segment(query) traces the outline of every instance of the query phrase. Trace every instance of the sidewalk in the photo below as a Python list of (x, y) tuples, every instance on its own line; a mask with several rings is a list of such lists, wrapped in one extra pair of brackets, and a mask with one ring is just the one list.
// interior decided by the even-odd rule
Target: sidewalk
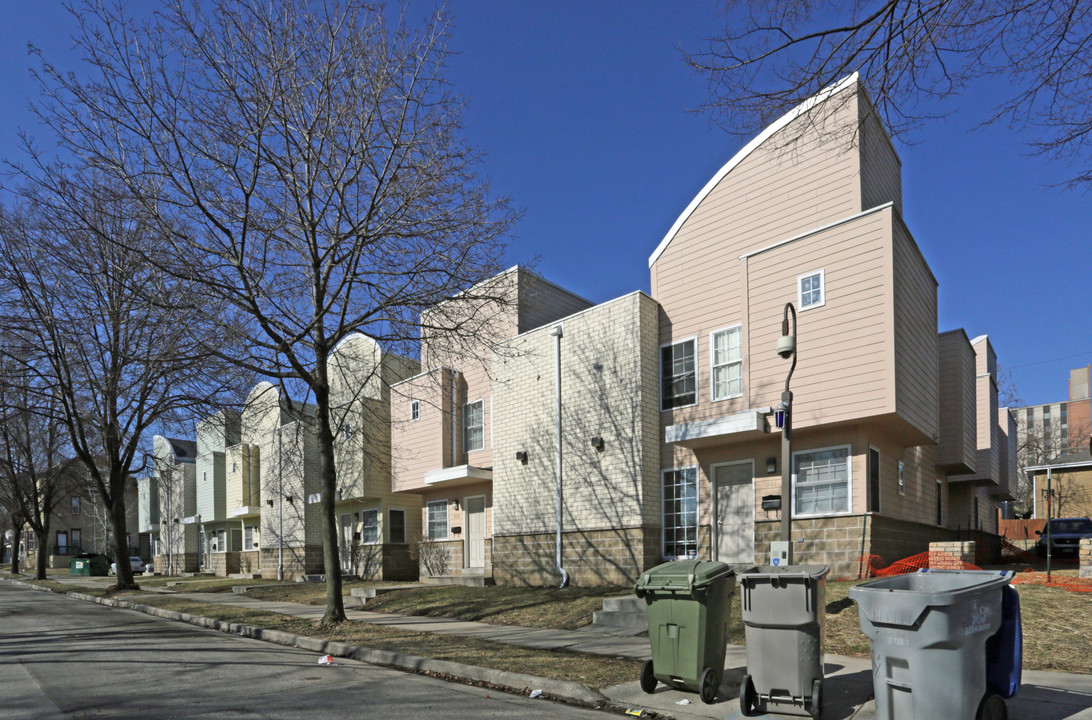
[[(414, 631), (469, 637), (545, 650), (562, 650), (643, 660), (650, 657), (649, 639), (614, 635), (587, 630), (569, 631), (505, 626), (440, 618), (410, 617), (355, 610), (346, 611), (350, 620)], [(642, 692), (638, 680), (599, 690), (614, 703), (629, 708), (642, 708), (682, 720), (705, 718), (732, 720), (743, 717), (739, 711), (738, 686), (746, 667), (745, 647), (730, 645), (727, 650), (724, 679), (717, 703), (704, 705), (696, 694), (670, 689), (661, 684), (653, 695)], [(1010, 718), (1023, 720), (1092, 720), (1092, 676), (1040, 671), (1024, 671), (1020, 694), (1007, 702)], [(824, 720), (874, 720), (875, 710), (870, 659), (826, 654), (825, 659)], [(307, 619), (320, 619), (324, 611), (323, 607), (285, 602), (267, 601), (226, 593), (171, 593), (176, 597), (203, 602), (269, 611)]]

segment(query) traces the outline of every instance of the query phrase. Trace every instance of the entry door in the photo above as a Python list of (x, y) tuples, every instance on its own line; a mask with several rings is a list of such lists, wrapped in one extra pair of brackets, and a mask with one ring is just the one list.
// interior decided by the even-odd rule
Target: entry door
[(74, 552), (82, 552), (82, 538), (81, 529), (71, 529), (71, 544), (74, 549)]
[(340, 539), (340, 548), (341, 568), (343, 572), (352, 573), (352, 558), (353, 530), (354, 528), (353, 517), (351, 513), (346, 513), (339, 516)]
[[(203, 528), (198, 533), (198, 557), (199, 569), (203, 570), (211, 565), (210, 558), (207, 557), (209, 546), (206, 540), (206, 534)], [(173, 552), (174, 548), (169, 550)]]
[(716, 534), (717, 560), (728, 563), (754, 563), (754, 515), (755, 499), (753, 481), (753, 466), (750, 462), (713, 466), (714, 482), (716, 490)]
[(466, 518), (467, 566), (471, 568), (485, 568), (485, 536), (486, 532), (485, 513), (486, 500), (484, 496), (465, 498)]

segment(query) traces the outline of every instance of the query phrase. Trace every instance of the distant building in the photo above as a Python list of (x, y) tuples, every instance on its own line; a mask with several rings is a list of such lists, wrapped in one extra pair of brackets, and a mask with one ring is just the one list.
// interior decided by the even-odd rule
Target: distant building
[(1087, 448), (1092, 428), (1092, 403), (1090, 397), (1090, 366), (1070, 370), (1068, 402), (1059, 402), (1013, 408), (1017, 423), (1018, 445), (1030, 465), (1040, 464), (1059, 455)]

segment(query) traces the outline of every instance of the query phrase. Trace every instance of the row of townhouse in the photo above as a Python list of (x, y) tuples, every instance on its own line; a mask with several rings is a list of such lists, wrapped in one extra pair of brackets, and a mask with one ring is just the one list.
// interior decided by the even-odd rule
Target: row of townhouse
[[(791, 383), (794, 392), (793, 537), (797, 562), (827, 562), (836, 574), (856, 574), (862, 554), (894, 560), (925, 550), (929, 542), (996, 531), (995, 503), (1008, 498), (1015, 461), (1015, 424), (1008, 410), (998, 407), (996, 356), (987, 337), (937, 331), (937, 282), (902, 218), (901, 163), (855, 75), (779, 119), (732, 158), (687, 206), (649, 259), (651, 288), (596, 305), (518, 266), (421, 315), (421, 364), (386, 354), (368, 337), (353, 337), (339, 347), (338, 517), (344, 569), (358, 574), (388, 578), (433, 575), (488, 577), (507, 584), (628, 583), (662, 559), (699, 556), (735, 563), (763, 562), (780, 528), (780, 514), (762, 499), (780, 493), (780, 433), (770, 425), (789, 367), (775, 352), (786, 302), (798, 309), (798, 365)], [(221, 413), (198, 424), (195, 443), (156, 439), (156, 476), (142, 482), (140, 524), (156, 535), (157, 568), (293, 576), (322, 572), (314, 436), (307, 409), (289, 402), (274, 386), (260, 384), (240, 414)]]

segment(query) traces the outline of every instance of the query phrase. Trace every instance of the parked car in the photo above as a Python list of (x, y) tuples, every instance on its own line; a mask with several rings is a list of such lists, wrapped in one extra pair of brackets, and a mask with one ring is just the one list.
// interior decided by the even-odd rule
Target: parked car
[[(150, 569), (151, 565), (150, 563), (145, 563), (140, 557), (132, 556), (128, 558), (131, 570), (135, 573), (143, 573), (146, 569)], [(115, 561), (110, 564), (110, 575), (117, 575), (117, 565)]]
[[(1086, 518), (1061, 518), (1051, 519), (1049, 523), (1051, 554), (1052, 558), (1067, 557), (1076, 557), (1079, 551), (1080, 539), (1092, 537), (1092, 519)], [(1045, 527), (1043, 531), (1035, 531), (1040, 536), (1034, 548), (1037, 555), (1045, 558), (1047, 554), (1047, 531)]]

